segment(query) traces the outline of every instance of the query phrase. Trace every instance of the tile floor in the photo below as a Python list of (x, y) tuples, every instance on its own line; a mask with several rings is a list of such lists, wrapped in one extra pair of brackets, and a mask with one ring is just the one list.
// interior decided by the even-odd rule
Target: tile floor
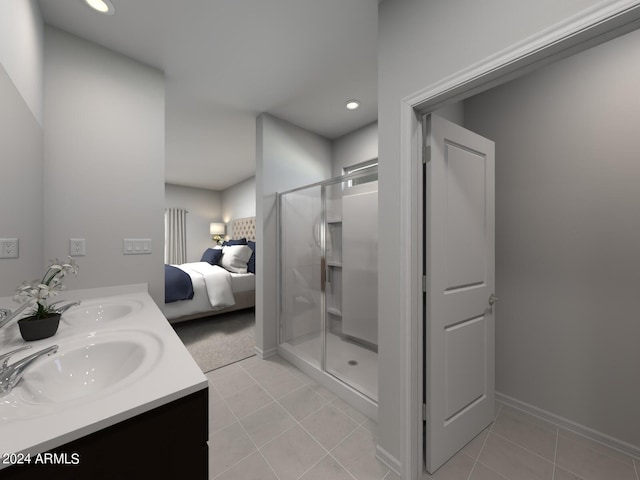
[(375, 423), (279, 357), (261, 360), (255, 356), (208, 373), (210, 410), (209, 445), (209, 479), (221, 480), (400, 480), (397, 476), (375, 458), (376, 442)]
[(479, 435), (430, 478), (439, 480), (640, 480), (640, 461), (543, 420), (505, 405), (498, 404), (496, 419), (492, 425)]
[[(209, 478), (220, 480), (400, 480), (397, 476), (375, 458), (376, 440), (376, 424), (280, 358), (265, 360), (252, 357), (209, 373), (210, 397)], [(471, 442), (430, 478), (443, 480), (640, 480), (640, 461), (632, 458), (530, 415), (504, 405), (498, 408), (495, 422)]]

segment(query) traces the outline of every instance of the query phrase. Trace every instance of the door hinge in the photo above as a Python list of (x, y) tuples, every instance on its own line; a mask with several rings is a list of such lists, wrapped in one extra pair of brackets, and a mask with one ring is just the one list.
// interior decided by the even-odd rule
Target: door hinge
[(424, 402), (422, 405), (422, 421), (426, 421), (427, 419), (427, 406)]
[(431, 159), (431, 148), (429, 140), (429, 130), (430, 118), (427, 114), (422, 117), (422, 163), (424, 164), (428, 163)]
[(426, 275), (423, 275), (422, 278), (422, 289), (423, 293), (426, 293), (427, 289), (427, 279)]
[(422, 163), (424, 164), (428, 163), (431, 159), (431, 146), (423, 145), (422, 158)]

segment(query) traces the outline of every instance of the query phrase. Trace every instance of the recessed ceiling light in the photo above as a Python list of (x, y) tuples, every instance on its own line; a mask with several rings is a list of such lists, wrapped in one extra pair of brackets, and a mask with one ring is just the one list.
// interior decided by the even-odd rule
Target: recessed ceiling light
[(112, 15), (115, 13), (115, 9), (113, 5), (110, 0), (85, 0), (86, 4), (96, 11), (102, 14), (108, 15)]
[(357, 109), (360, 105), (360, 102), (357, 100), (348, 100), (345, 105), (348, 110), (353, 110)]

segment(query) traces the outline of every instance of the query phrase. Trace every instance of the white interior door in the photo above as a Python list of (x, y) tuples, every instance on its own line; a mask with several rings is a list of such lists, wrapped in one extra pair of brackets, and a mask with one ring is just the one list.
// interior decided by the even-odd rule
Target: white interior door
[(426, 303), (425, 385), (426, 421), (425, 453), (427, 469), (431, 474), (494, 420), (494, 318), (492, 301), (494, 290), (494, 146), (493, 142), (435, 115), (427, 115), (423, 119), (426, 124), (425, 140), (430, 156), (426, 165), (425, 207)]

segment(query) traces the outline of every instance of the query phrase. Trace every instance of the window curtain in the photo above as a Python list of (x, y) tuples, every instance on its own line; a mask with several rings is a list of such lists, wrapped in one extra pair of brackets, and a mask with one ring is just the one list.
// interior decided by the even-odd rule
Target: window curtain
[(167, 208), (165, 211), (165, 256), (164, 260), (165, 264), (181, 264), (186, 263), (186, 222), (187, 210), (179, 208)]

